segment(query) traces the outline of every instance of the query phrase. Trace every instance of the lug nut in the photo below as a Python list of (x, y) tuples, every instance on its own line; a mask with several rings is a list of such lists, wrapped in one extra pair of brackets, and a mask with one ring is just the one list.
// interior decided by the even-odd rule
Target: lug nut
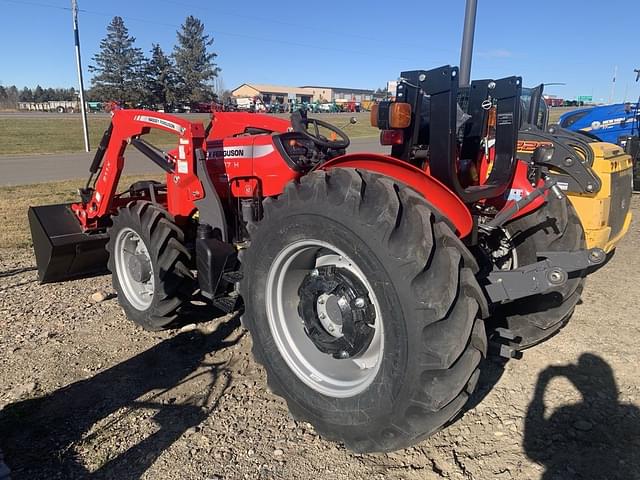
[(344, 359), (346, 359), (350, 357), (349, 353), (347, 351), (343, 350), (339, 352), (339, 358)]
[(329, 325), (327, 329), (328, 329), (329, 332), (334, 332), (335, 329), (333, 325)]
[(326, 317), (327, 316), (323, 313), (320, 313), (319, 316), (320, 319), (325, 319)]
[(354, 300), (354, 305), (358, 308), (363, 308), (365, 305), (365, 301), (363, 298), (359, 297)]
[(314, 269), (310, 272), (311, 276), (318, 276), (319, 274), (319, 273), (318, 269)]

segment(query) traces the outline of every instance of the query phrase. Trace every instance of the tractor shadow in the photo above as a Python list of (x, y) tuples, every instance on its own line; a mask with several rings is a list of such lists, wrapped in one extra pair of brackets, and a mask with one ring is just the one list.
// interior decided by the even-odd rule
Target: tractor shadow
[[(219, 400), (233, 380), (227, 362), (209, 363), (204, 358), (210, 353), (228, 348), (240, 340), (243, 334), (237, 332), (240, 323), (237, 315), (220, 323), (214, 331), (206, 333), (197, 330), (180, 333), (159, 343), (153, 347), (88, 379), (75, 382), (41, 397), (10, 404), (0, 411), (0, 445), (14, 480), (48, 478), (81, 479), (116, 478), (139, 479), (159, 456), (187, 431), (203, 422), (216, 407)], [(92, 464), (87, 466), (81, 457)]]
[(496, 355), (491, 355), (484, 360), (480, 367), (480, 373), (477, 385), (475, 389), (471, 395), (457, 418), (463, 417), (464, 413), (473, 409), (480, 404), (498, 383), (505, 371), (506, 365), (510, 360), (505, 359)]
[[(620, 403), (618, 390), (611, 366), (598, 355), (586, 353), (580, 356), (578, 363), (561, 366), (549, 366), (539, 374), (533, 399), (529, 405), (525, 422), (523, 448), (530, 459), (546, 467), (542, 480), (566, 479), (621, 479), (640, 479), (640, 409), (631, 404)], [(553, 378), (566, 378), (580, 393), (583, 401), (564, 405), (551, 411), (545, 404), (544, 397)]]

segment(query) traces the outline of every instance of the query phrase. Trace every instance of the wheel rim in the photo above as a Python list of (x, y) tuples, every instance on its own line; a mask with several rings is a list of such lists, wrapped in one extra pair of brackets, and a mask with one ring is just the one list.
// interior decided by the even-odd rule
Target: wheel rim
[[(383, 355), (384, 341), (383, 323), (380, 313), (380, 307), (372, 287), (359, 267), (343, 252), (334, 246), (320, 240), (302, 240), (288, 245), (277, 255), (268, 273), (266, 292), (267, 317), (270, 329), (278, 349), (284, 360), (297, 377), (314, 390), (328, 396), (340, 398), (351, 397), (365, 390), (374, 380), (379, 370)], [(368, 326), (374, 328), (373, 336), (365, 350), (352, 358), (336, 358), (319, 350), (306, 333), (304, 321), (298, 311), (298, 290), (305, 277), (318, 269), (333, 266), (347, 271), (356, 277), (366, 289), (369, 301), (375, 312), (375, 322)], [(339, 322), (325, 317), (319, 320), (330, 335), (336, 336), (341, 334)], [(318, 307), (319, 314), (324, 315), (327, 310)], [(327, 298), (321, 295), (318, 303), (323, 303)]]
[(132, 228), (124, 228), (118, 232), (115, 242), (114, 250), (116, 271), (118, 281), (125, 296), (131, 305), (138, 310), (143, 311), (149, 308), (153, 300), (154, 286), (155, 288), (154, 274), (150, 255), (146, 245), (138, 234)]

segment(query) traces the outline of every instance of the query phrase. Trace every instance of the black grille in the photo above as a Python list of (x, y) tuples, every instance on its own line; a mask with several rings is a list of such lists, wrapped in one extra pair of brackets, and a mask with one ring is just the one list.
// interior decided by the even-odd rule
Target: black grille
[(632, 188), (630, 172), (626, 171), (613, 173), (611, 177), (611, 190), (612, 194), (609, 215), (609, 222), (611, 229), (611, 238), (619, 234), (621, 230), (630, 207)]

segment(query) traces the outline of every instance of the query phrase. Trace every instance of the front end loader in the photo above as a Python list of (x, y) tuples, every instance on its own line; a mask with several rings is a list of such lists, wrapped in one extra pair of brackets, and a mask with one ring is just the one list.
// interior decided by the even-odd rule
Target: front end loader
[[(147, 330), (170, 328), (183, 318), (187, 304), (197, 298), (227, 312), (243, 309), (242, 322), (252, 335), (254, 358), (264, 366), (271, 391), (285, 399), (294, 417), (312, 423), (320, 434), (359, 452), (389, 451), (410, 446), (457, 418), (477, 384), (489, 348), (508, 358), (520, 356), (518, 350), (545, 339), (544, 316), (550, 312), (554, 319), (572, 306), (583, 277), (603, 265), (607, 257), (603, 248), (588, 248), (575, 225), (575, 215), (548, 163), (554, 147), (540, 146), (525, 163), (515, 154), (522, 111), (520, 77), (474, 81), (467, 90), (458, 88), (458, 68), (448, 67), (402, 72), (396, 100), (381, 103), (371, 111), (373, 123), (381, 129), (382, 144), (392, 145), (391, 156), (368, 153), (346, 154), (350, 139), (341, 129), (298, 110), (287, 120), (259, 114), (215, 112), (208, 127), (169, 115), (141, 110), (115, 110), (76, 204), (31, 208), (30, 217), (40, 281), (46, 282), (110, 271), (119, 302), (128, 317)], [(129, 147), (137, 149), (167, 174), (165, 183), (146, 181), (117, 188)], [(176, 149), (165, 153), (143, 139), (154, 128), (177, 135)], [(495, 327), (491, 319), (508, 311), (524, 319)], [(544, 306), (533, 313), (524, 301)], [(528, 228), (511, 229), (519, 221)]]

